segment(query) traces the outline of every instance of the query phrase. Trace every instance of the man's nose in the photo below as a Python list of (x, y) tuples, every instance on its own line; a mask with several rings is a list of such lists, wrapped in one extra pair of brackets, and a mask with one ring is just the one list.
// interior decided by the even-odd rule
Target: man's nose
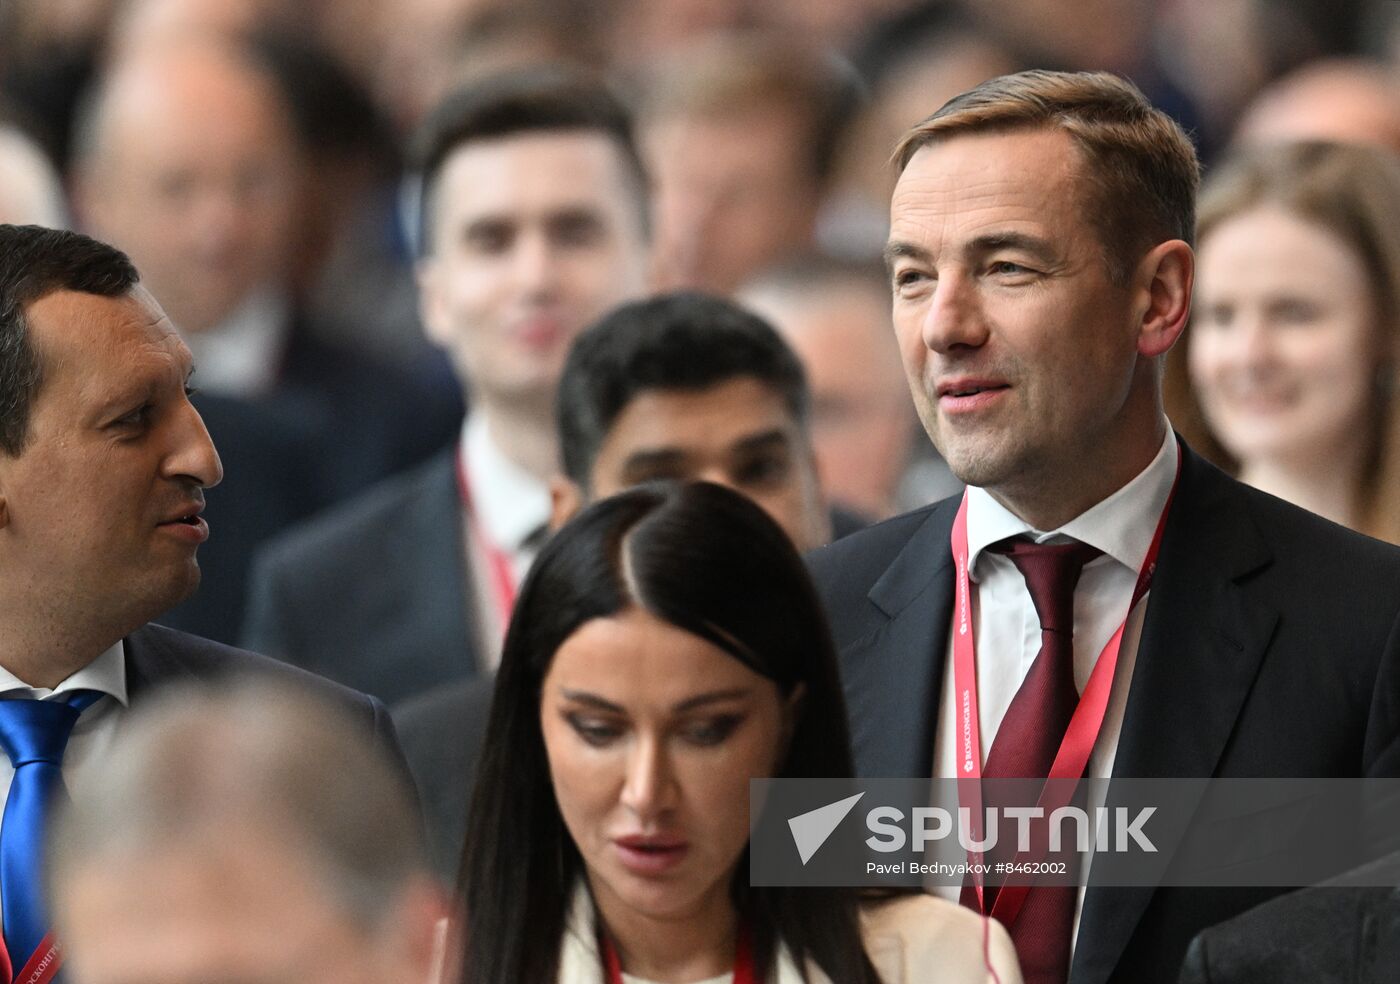
[(217, 486), (223, 477), (222, 463), (207, 429), (197, 409), (186, 399), (177, 412), (177, 417), (173, 424), (172, 448), (166, 460), (166, 472), (169, 477), (181, 477), (191, 480), (201, 488)]
[(960, 347), (980, 347), (987, 339), (987, 326), (972, 278), (967, 273), (957, 269), (951, 269), (939, 277), (924, 315), (921, 330), (924, 345), (934, 352), (945, 353)]
[(548, 293), (553, 287), (557, 273), (557, 251), (545, 234), (523, 235), (517, 244), (512, 263), (512, 271), (518, 285), (526, 292), (532, 294)]

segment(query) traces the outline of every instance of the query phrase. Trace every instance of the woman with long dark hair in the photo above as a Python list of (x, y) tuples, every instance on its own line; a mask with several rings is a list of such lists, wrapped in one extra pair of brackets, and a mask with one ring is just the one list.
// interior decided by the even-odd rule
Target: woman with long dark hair
[(1001, 927), (948, 902), (917, 894), (863, 906), (852, 889), (750, 887), (747, 883), (748, 787), (751, 778), (844, 777), (853, 773), (834, 645), (802, 561), (780, 528), (755, 505), (725, 488), (702, 484), (638, 488), (595, 504), (560, 531), (543, 550), (524, 585), (507, 635), (473, 801), (461, 881), (466, 914), (459, 934), (462, 984), (615, 984), (620, 981), (882, 984), (1021, 980), (1010, 943)]

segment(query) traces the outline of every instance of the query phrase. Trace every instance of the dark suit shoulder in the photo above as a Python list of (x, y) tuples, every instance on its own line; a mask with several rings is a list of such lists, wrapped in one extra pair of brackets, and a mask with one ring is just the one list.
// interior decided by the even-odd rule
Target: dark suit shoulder
[[(1167, 535), (1177, 540), (1169, 553), (1164, 541), (1163, 570), (1178, 562), (1182, 551), (1215, 553), (1227, 574), (1250, 581), (1262, 599), (1289, 616), (1355, 636), (1358, 649), (1378, 654), (1400, 615), (1400, 547), (1368, 537), (1234, 479), (1187, 450), (1181, 486)], [(1179, 537), (1171, 536), (1180, 510)]]
[(1323, 563), (1328, 571), (1348, 578), (1388, 572), (1400, 574), (1400, 547), (1360, 533), (1222, 474), (1221, 478), (1233, 485), (1235, 493), (1247, 501), (1251, 514), (1263, 535), (1279, 542), (1313, 548), (1308, 560)]
[(425, 815), (432, 864), (445, 885), (456, 880), (480, 750), (484, 741), (495, 681), (490, 678), (478, 678), (440, 686), (395, 705), (392, 712)]
[(852, 588), (869, 588), (883, 573), (890, 563), (934, 512), (956, 503), (957, 496), (891, 518), (851, 533), (836, 541), (808, 553), (806, 559), (810, 570), (820, 586), (837, 583)]
[(1320, 886), (1284, 895), (1201, 932), (1191, 944), (1181, 978), (1183, 984), (1272, 984), (1279, 981), (1352, 981), (1365, 958), (1364, 951), (1375, 943), (1365, 938), (1370, 915), (1380, 906), (1395, 903), (1396, 890), (1388, 887), (1346, 887)]
[(453, 469), (454, 454), (447, 451), (404, 473), (385, 479), (353, 498), (332, 507), (283, 532), (263, 546), (255, 558), (254, 575), (270, 571), (334, 577), (360, 573), (346, 567), (347, 561), (365, 557), (381, 546), (392, 543), (397, 532), (420, 524), (425, 510), (451, 515), (456, 503)]
[(369, 723), (377, 727), (387, 714), (381, 703), (372, 697), (319, 676), (262, 655), (155, 624), (148, 624), (126, 638), (127, 678), (132, 701), (140, 701), (162, 686), (180, 682), (211, 681), (255, 676), (284, 682), (337, 705), (358, 717), (368, 716)]

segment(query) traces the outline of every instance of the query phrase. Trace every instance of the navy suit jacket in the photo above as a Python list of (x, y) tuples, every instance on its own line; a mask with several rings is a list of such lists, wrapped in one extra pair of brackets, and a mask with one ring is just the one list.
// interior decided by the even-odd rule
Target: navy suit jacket
[(1370, 882), (1389, 879), (1393, 887), (1345, 887), (1334, 883), (1313, 887), (1269, 902), (1199, 935), (1189, 949), (1180, 984), (1272, 984), (1295, 981), (1311, 984), (1391, 984), (1400, 978), (1400, 887), (1400, 852), (1368, 866)]
[(354, 354), (317, 341), (303, 325), (292, 329), (276, 386), (264, 396), (248, 399), (200, 393), (194, 399), (224, 464), (225, 480), (206, 494), (211, 538), (199, 551), (203, 577), (200, 592), (158, 619), (162, 624), (228, 643), (236, 641), (244, 619), (249, 570), (256, 548), (282, 530), (400, 470), (420, 462), (453, 441), (461, 426), (460, 399), (439, 387), (426, 387), (393, 367), (377, 365)]
[(367, 736), (401, 762), (403, 758), (392, 721), (385, 707), (379, 700), (260, 655), (154, 624), (147, 624), (124, 638), (128, 700), (133, 709), (138, 707), (168, 685), (255, 677), (298, 688), (335, 706), (362, 726)]
[[(1227, 477), (1183, 445), (1182, 471), (1152, 586), (1114, 765), (1117, 777), (1357, 777), (1395, 769), (1400, 721), (1400, 605), (1400, 549), (1363, 537)], [(960, 498), (954, 497), (878, 525), (813, 553), (809, 563), (826, 605), (841, 657), (858, 774), (869, 777), (930, 776), (955, 581), (949, 535)], [(1278, 894), (1278, 889), (1095, 888), (1092, 882), (1084, 901), (1071, 974), (1071, 984), (1148, 984), (1175, 981), (1188, 945), (1197, 932)]]
[(468, 601), (472, 588), (464, 554), (462, 513), (455, 480), (455, 449), (446, 450), (413, 471), (393, 478), (275, 538), (255, 556), (249, 586), (249, 605), (242, 644), (394, 704), (437, 685), (477, 675), (476, 634)]

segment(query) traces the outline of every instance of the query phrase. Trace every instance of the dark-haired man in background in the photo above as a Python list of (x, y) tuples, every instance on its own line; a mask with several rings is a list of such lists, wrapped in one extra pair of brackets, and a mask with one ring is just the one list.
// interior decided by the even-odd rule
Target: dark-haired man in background
[[(674, 294), (623, 305), (582, 334), (571, 349), (559, 386), (557, 418), (563, 471), (553, 481), (553, 525), (558, 527), (590, 502), (643, 482), (657, 480), (705, 480), (728, 486), (760, 504), (802, 549), (810, 549), (860, 525), (849, 513), (828, 514), (819, 488), (809, 432), (810, 398), (798, 359), (767, 322), (731, 302), (696, 294)], [(463, 840), (475, 762), (490, 701), (490, 680), (474, 680), (439, 688), (394, 710), (425, 808), (434, 863), (445, 877), (454, 875)]]
[(584, 77), (541, 68), (487, 79), (450, 96), (428, 123), (421, 152), (424, 205), (419, 283), (421, 313), (431, 339), (447, 351), (471, 406), (458, 444), (415, 471), (390, 480), (269, 544), (254, 564), (244, 644), (392, 701), (493, 668), (516, 587), (533, 556), (550, 514), (548, 483), (558, 455), (552, 417), (555, 389), (569, 344), (585, 325), (646, 289), (650, 254), (648, 189), (626, 111), (605, 89)]
[(21, 968), (43, 963), (51, 948), (39, 873), (45, 806), (78, 766), (102, 758), (115, 743), (124, 714), (163, 683), (241, 673), (272, 674), (273, 682), (300, 683), (346, 709), (359, 728), (397, 755), (391, 724), (379, 703), (263, 658), (147, 623), (193, 593), (201, 578), (196, 553), (211, 532), (203, 519), (204, 491), (222, 480), (222, 465), (190, 396), (191, 354), (124, 254), (81, 235), (30, 226), (0, 225), (0, 572), (0, 792), (7, 796), (0, 832), (0, 897), (5, 943), (15, 980), (28, 980)]

